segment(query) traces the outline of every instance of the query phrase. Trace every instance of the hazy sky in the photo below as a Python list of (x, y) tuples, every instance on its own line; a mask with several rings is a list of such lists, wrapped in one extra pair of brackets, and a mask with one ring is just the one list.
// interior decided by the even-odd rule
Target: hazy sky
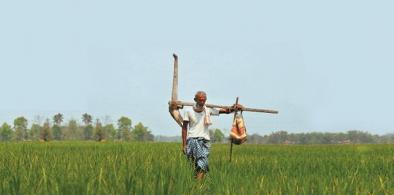
[[(130, 117), (134, 124), (141, 122), (156, 134), (180, 135), (181, 130), (169, 115), (167, 102), (171, 98), (173, 51), (179, 55), (179, 98), (191, 102), (196, 90), (205, 90), (208, 95), (208, 103), (232, 105), (238, 95), (243, 106), (279, 110), (279, 115), (256, 113), (244, 113), (248, 133), (268, 134), (274, 131), (303, 132), (317, 131), (336, 132), (356, 129), (379, 134), (394, 132), (393, 112), (394, 108), (393, 76), (394, 70), (394, 2), (390, 1), (205, 1), (105, 1), (39, 0), (34, 1), (0, 1), (0, 122), (12, 123), (14, 118), (23, 115), (29, 119), (30, 124), (35, 120), (42, 120), (59, 112), (64, 114), (66, 121), (72, 118), (80, 120), (82, 114), (86, 112), (107, 122), (115, 122), (122, 115)], [(213, 128), (230, 129), (232, 115), (222, 115), (215, 118)]]

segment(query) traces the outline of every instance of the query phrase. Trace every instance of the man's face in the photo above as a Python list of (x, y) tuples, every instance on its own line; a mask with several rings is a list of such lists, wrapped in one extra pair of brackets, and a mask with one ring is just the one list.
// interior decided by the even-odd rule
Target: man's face
[(202, 106), (204, 106), (207, 98), (205, 97), (207, 96), (202, 95), (198, 95), (198, 97), (197, 95), (195, 100), (197, 104), (197, 105)]

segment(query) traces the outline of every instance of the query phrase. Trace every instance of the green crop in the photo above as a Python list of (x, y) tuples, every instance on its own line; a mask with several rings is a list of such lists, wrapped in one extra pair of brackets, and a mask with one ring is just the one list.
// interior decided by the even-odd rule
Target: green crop
[(193, 168), (182, 153), (180, 144), (172, 143), (139, 143), (109, 142), (105, 143), (87, 142), (14, 143), (0, 143), (0, 194), (178, 194), (394, 194), (394, 145), (310, 145), (306, 146), (296, 145), (247, 145), (235, 146), (233, 152), (233, 161), (229, 164), (229, 145), (223, 144), (213, 144), (209, 159), (210, 171), (204, 181), (196, 181), (193, 177)]

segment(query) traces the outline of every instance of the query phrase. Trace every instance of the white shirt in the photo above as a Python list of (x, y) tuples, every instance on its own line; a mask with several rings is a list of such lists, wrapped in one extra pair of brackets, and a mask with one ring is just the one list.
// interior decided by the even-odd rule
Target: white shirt
[[(196, 137), (202, 137), (207, 140), (210, 140), (208, 125), (205, 125), (204, 120), (206, 113), (204, 109), (202, 112), (195, 112), (193, 108), (192, 108), (185, 110), (183, 120), (189, 122), (189, 128), (187, 134), (187, 138)], [(210, 114), (211, 115), (219, 115), (219, 110), (205, 107)]]

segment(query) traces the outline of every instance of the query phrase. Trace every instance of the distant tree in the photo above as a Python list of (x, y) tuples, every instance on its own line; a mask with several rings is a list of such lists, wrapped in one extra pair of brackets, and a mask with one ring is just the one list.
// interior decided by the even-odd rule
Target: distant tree
[(209, 129), (209, 133), (210, 139), (212, 143), (218, 142), (218, 143), (222, 142), (224, 138), (224, 134), (222, 133), (220, 129)]
[(57, 140), (61, 140), (63, 138), (62, 133), (61, 127), (55, 124), (52, 126), (52, 134), (54, 139)]
[(132, 120), (127, 117), (122, 116), (118, 121), (118, 131), (117, 135), (118, 139), (124, 140), (127, 141), (131, 139), (130, 131), (131, 131)]
[(262, 144), (264, 143), (263, 138), (264, 140), (264, 137), (259, 135), (255, 133), (256, 134), (253, 134), (249, 136), (248, 137), (247, 143), (256, 144)]
[(112, 140), (116, 138), (116, 132), (115, 128), (113, 124), (108, 124), (104, 126), (104, 132), (106, 133), (104, 133), (107, 137), (107, 139), (111, 139)]
[(93, 132), (93, 127), (90, 123), (90, 125), (85, 126), (83, 130), (83, 138), (86, 140), (88, 140), (92, 138)]
[(278, 131), (273, 133), (269, 136), (268, 143), (272, 144), (276, 144), (283, 143), (287, 140), (288, 133), (285, 131)]
[(211, 142), (215, 142), (214, 131), (213, 129), (210, 129), (208, 130), (210, 139)]
[(321, 133), (320, 133), (322, 138), (321, 139), (321, 143), (326, 144), (332, 144), (330, 143), (334, 142), (334, 135), (333, 133), (323, 132)]
[(30, 129), (29, 134), (30, 138), (33, 140), (38, 140), (40, 137), (41, 126), (39, 124), (33, 123)]
[(348, 139), (346, 134), (344, 133), (336, 133), (335, 135), (334, 133), (333, 140), (334, 138), (334, 143), (342, 143), (346, 140)]
[(67, 130), (65, 134), (66, 138), (72, 140), (76, 140), (81, 138), (82, 133), (81, 133), (76, 120), (72, 119), (68, 122), (68, 124), (66, 128)]
[(330, 144), (353, 143), (378, 143), (380, 137), (376, 135), (372, 135), (366, 132), (359, 131), (353, 130), (346, 133), (334, 133), (324, 132), (326, 133), (318, 132), (303, 133), (293, 134), (289, 134), (285, 131), (281, 131), (275, 132), (269, 135), (263, 137), (267, 137), (267, 143), (276, 144), (286, 143), (291, 144)]
[(92, 123), (92, 116), (86, 113), (82, 115), (82, 120), (85, 125), (86, 126)]
[(308, 138), (305, 133), (300, 133), (296, 135), (296, 143), (303, 144), (307, 144), (308, 142)]
[(310, 132), (312, 133), (307, 133), (308, 141), (307, 143), (310, 144), (319, 144), (321, 140), (321, 137), (319, 133), (317, 132)]
[(19, 117), (14, 120), (15, 138), (15, 139), (19, 141), (24, 140), (26, 140), (28, 135), (27, 132), (27, 128), (28, 122), (26, 118), (22, 117)]
[(12, 129), (12, 127), (6, 123), (2, 123), (4, 124), (0, 127), (0, 141), (6, 141), (11, 140), (13, 132)]
[(215, 129), (214, 133), (214, 137), (215, 141), (216, 142), (220, 143), (223, 142), (224, 138), (224, 135), (220, 129)]
[(40, 135), (40, 139), (44, 141), (49, 141), (51, 138), (51, 130), (50, 123), (49, 119), (45, 119), (47, 120), (45, 121), (42, 128), (41, 129)]
[(393, 144), (394, 142), (394, 134), (387, 134), (382, 136), (381, 136), (377, 139), (379, 139), (379, 143), (389, 144)]
[(59, 113), (53, 116), (53, 118), (54, 124), (60, 126), (63, 121), (63, 115), (60, 113)]
[(154, 137), (148, 129), (148, 128), (144, 126), (140, 121), (137, 125), (136, 124), (133, 130), (132, 129), (132, 134), (135, 140), (140, 141), (153, 141), (154, 139)]
[(63, 137), (61, 128), (61, 124), (63, 121), (63, 115), (60, 113), (57, 114), (53, 116), (53, 120), (54, 124), (52, 128), (52, 134), (54, 139), (57, 140), (61, 140)]
[(86, 140), (88, 140), (92, 138), (93, 132), (93, 127), (91, 123), (92, 123), (92, 116), (86, 113), (84, 115), (83, 113), (82, 120), (84, 124), (85, 124), (83, 133), (85, 141)]
[(347, 132), (348, 134), (348, 139), (353, 143), (376, 143), (376, 141), (374, 137), (370, 134), (369, 133), (356, 130), (352, 130)]
[(105, 139), (105, 135), (104, 130), (101, 123), (99, 119), (98, 120), (97, 118), (96, 123), (94, 130), (94, 136), (95, 140), (100, 141), (101, 141)]

